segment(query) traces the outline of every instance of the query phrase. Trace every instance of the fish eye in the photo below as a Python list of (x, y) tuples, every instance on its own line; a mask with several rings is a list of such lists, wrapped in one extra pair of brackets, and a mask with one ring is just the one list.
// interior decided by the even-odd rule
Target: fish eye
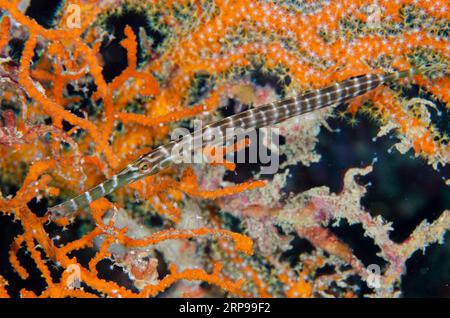
[(148, 162), (143, 162), (139, 164), (139, 169), (141, 172), (145, 172), (148, 171), (150, 166)]

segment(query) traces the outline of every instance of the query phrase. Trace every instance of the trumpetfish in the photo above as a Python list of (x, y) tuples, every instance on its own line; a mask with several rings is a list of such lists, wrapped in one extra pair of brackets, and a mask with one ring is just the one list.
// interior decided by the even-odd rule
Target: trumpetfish
[(255, 129), (277, 124), (293, 117), (308, 113), (327, 107), (331, 107), (347, 102), (372, 90), (388, 82), (415, 75), (420, 73), (418, 69), (412, 68), (408, 70), (381, 74), (366, 74), (353, 77), (323, 88), (310, 91), (300, 95), (276, 101), (232, 115), (211, 123), (199, 131), (195, 131), (179, 139), (158, 147), (130, 163), (121, 171), (105, 181), (90, 189), (82, 194), (53, 207), (48, 210), (50, 219), (54, 220), (68, 216), (80, 209), (85, 207), (95, 200), (111, 193), (117, 189), (147, 176), (155, 174), (168, 166), (175, 164), (178, 158), (171, 152), (176, 147), (182, 146), (188, 143), (199, 146), (190, 148), (191, 154), (207, 146), (213, 146), (222, 141), (215, 139), (213, 143), (203, 140), (198, 143), (197, 136), (209, 135), (215, 130), (224, 137), (227, 129), (231, 128), (240, 127), (242, 133)]

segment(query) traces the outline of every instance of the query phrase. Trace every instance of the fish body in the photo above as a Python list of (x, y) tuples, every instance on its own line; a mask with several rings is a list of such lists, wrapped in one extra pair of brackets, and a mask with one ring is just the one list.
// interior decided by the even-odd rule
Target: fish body
[(216, 135), (226, 136), (227, 129), (234, 128), (241, 128), (240, 132), (244, 134), (250, 130), (256, 129), (277, 124), (293, 117), (324, 108), (347, 102), (370, 91), (388, 82), (415, 75), (419, 72), (415, 69), (383, 74), (369, 74), (353, 77), (326, 87), (308, 92), (304, 94), (270, 103), (241, 112), (209, 124), (201, 129), (157, 148), (135, 160), (119, 173), (82, 194), (49, 209), (49, 217), (54, 220), (59, 218), (68, 216), (74, 212), (89, 205), (93, 201), (110, 193), (123, 186), (147, 176), (155, 174), (170, 165), (178, 163), (179, 158), (173, 154), (174, 147), (182, 147), (186, 143), (195, 145), (190, 148), (191, 153), (200, 150), (207, 146), (214, 146), (224, 142), (220, 140), (209, 141), (204, 136)]

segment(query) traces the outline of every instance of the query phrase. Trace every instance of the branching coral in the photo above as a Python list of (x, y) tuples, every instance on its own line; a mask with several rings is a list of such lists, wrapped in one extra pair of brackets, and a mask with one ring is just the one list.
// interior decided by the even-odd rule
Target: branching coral
[[(10, 264), (21, 279), (27, 280), (30, 270), (20, 262), (20, 252), (26, 250), (45, 281), (43, 290), (21, 289), (20, 295), (26, 297), (146, 297), (158, 295), (206, 295), (304, 297), (337, 295), (349, 297), (357, 295), (356, 288), (346, 283), (348, 277), (355, 274), (365, 281), (371, 280), (368, 271), (350, 248), (326, 228), (333, 221), (344, 219), (351, 224), (358, 223), (381, 250), (379, 254), (387, 263), (380, 278), (382, 288), (374, 288), (373, 296), (397, 296), (406, 261), (415, 251), (435, 242), (441, 242), (450, 225), (448, 210), (430, 225), (425, 219), (404, 243), (394, 243), (389, 237), (390, 226), (382, 217), (373, 217), (359, 202), (367, 190), (355, 182), (354, 176), (368, 174), (372, 167), (349, 169), (344, 178), (342, 191), (334, 195), (327, 187), (314, 188), (282, 200), (282, 190), (291, 166), (298, 163), (307, 166), (322, 159), (315, 149), (320, 130), (333, 115), (332, 110), (324, 110), (281, 124), (279, 131), (286, 141), (279, 151), (287, 158), (282, 167), (285, 171), (266, 181), (257, 180), (258, 174), (239, 184), (227, 184), (224, 175), (237, 167), (231, 162), (174, 167), (125, 187), (110, 197), (93, 202), (89, 210), (82, 211), (73, 218), (49, 225), (47, 215), (37, 213), (29, 203), (43, 201), (53, 204), (94, 185), (118, 171), (131, 161), (168, 139), (171, 129), (187, 123), (193, 116), (208, 121), (224, 115), (223, 110), (258, 105), (313, 88), (318, 88), (356, 75), (389, 71), (424, 65), (439, 65), (434, 73), (422, 75), (383, 87), (352, 102), (339, 116), (353, 118), (361, 112), (380, 123), (379, 136), (394, 131), (399, 140), (395, 147), (404, 154), (410, 150), (436, 168), (447, 165), (449, 160), (448, 134), (436, 125), (433, 111), (446, 116), (450, 100), (448, 25), (450, 18), (449, 3), (422, 1), (318, 1), (168, 1), (64, 1), (46, 26), (38, 23), (17, 0), (5, 0), (0, 3), (0, 96), (3, 124), (0, 128), (0, 184), (18, 189), (0, 197), (0, 212), (21, 224), (22, 232), (15, 237), (9, 251)], [(312, 254), (300, 257), (295, 267), (280, 260), (280, 254), (289, 248), (290, 232), (310, 241), (316, 249)], [(128, 286), (102, 277), (102, 264), (108, 260), (123, 269), (131, 282)], [(239, 222), (241, 229), (236, 233), (225, 228), (224, 212), (230, 212)], [(82, 219), (92, 227), (63, 240), (64, 233), (76, 230)], [(76, 252), (90, 248), (96, 251), (85, 265), (78, 257)], [(218, 286), (221, 291), (211, 291), (198, 284), (184, 284), (181, 280), (206, 282)], [(246, 143), (214, 149), (224, 154), (245, 148)], [(0, 296), (7, 296), (11, 287), (2, 275), (0, 279)], [(317, 270), (328, 264), (336, 267), (332, 275), (316, 275)], [(414, 85), (427, 92), (413, 97), (406, 91)], [(159, 227), (148, 223), (155, 217), (161, 220)], [(341, 287), (341, 292), (331, 291), (333, 283)], [(166, 276), (160, 269), (167, 264)]]

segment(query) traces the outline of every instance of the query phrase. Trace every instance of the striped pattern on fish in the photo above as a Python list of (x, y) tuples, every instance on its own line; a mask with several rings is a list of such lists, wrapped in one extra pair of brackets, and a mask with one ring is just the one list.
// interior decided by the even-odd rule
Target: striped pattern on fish
[(206, 146), (214, 146), (224, 141), (218, 140), (208, 141), (203, 137), (213, 134), (214, 130), (225, 137), (227, 129), (240, 127), (242, 134), (255, 129), (280, 123), (290, 118), (314, 111), (319, 109), (336, 105), (347, 102), (372, 90), (387, 82), (415, 75), (419, 72), (415, 68), (410, 70), (383, 74), (370, 74), (357, 76), (334, 84), (324, 88), (311, 91), (301, 95), (253, 108), (222, 119), (205, 126), (201, 131), (196, 131), (179, 139), (168, 143), (153, 150), (137, 159), (120, 172), (102, 183), (78, 196), (49, 209), (49, 217), (54, 220), (63, 217), (68, 216), (79, 209), (87, 206), (93, 201), (110, 193), (123, 186), (147, 176), (157, 173), (167, 166), (175, 164), (177, 159), (172, 154), (173, 147), (182, 147), (189, 143), (195, 146), (190, 148), (191, 153), (200, 150)]

